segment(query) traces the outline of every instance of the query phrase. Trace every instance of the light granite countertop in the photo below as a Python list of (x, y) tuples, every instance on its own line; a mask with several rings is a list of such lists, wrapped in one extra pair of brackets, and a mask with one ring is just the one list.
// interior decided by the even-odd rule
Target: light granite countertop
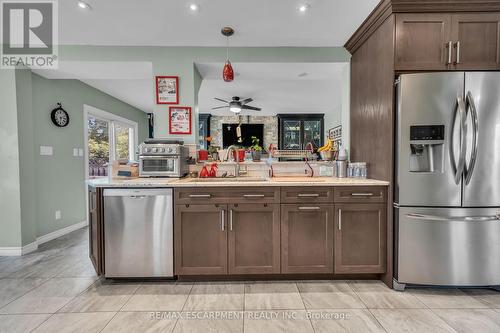
[(240, 187), (245, 186), (249, 187), (272, 186), (278, 187), (289, 186), (388, 186), (390, 182), (371, 179), (349, 178), (325, 177), (279, 177), (266, 179), (258, 177), (220, 178), (197, 179), (199, 178), (184, 178), (180, 179), (174, 178), (135, 178), (131, 179), (113, 178), (106, 177), (87, 181), (88, 186), (99, 187), (127, 188), (136, 187), (154, 188), (195, 187)]

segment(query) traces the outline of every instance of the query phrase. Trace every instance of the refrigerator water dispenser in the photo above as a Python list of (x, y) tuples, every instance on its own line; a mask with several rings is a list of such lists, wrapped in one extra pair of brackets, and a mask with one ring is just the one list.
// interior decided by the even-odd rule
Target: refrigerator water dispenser
[(444, 173), (444, 125), (432, 125), (428, 126), (410, 126), (410, 152), (409, 171), (412, 172), (439, 173)]

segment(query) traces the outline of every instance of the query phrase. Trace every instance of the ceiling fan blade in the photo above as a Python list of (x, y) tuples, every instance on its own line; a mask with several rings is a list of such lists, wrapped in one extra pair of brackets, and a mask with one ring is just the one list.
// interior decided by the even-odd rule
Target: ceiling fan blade
[(248, 98), (246, 99), (242, 101), (241, 100), (242, 105), (248, 104), (249, 103), (253, 101), (253, 100), (252, 98)]
[(229, 108), (229, 106), (221, 106), (219, 107), (215, 107), (211, 109), (213, 110), (225, 108)]
[(261, 108), (254, 107), (246, 105), (243, 105), (242, 108), (244, 110), (250, 110), (257, 111), (261, 111)]
[(228, 101), (218, 98), (214, 98), (214, 99), (225, 103), (230, 103)]

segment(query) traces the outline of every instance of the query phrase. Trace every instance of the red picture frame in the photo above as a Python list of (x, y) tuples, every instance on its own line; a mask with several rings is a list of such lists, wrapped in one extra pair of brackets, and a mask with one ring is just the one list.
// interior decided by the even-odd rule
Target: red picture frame
[[(179, 76), (155, 76), (156, 88), (156, 104), (179, 104)], [(171, 84), (174, 84), (175, 94), (168, 88), (172, 89)]]
[(169, 109), (169, 134), (178, 134), (187, 135), (192, 134), (192, 107), (174, 106), (170, 106)]

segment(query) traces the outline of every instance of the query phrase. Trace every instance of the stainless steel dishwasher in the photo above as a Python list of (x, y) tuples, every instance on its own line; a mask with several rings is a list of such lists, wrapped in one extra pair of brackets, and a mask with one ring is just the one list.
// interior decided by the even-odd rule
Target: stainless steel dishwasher
[(110, 278), (173, 277), (173, 196), (172, 189), (104, 189), (104, 242), (105, 276)]

